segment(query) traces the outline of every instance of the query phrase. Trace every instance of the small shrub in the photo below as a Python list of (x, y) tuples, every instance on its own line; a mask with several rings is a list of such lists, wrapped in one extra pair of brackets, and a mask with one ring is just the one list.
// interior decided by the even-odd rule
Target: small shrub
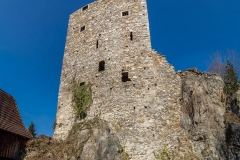
[(93, 101), (92, 96), (92, 92), (90, 83), (82, 85), (80, 86), (74, 79), (73, 84), (72, 92), (73, 94), (73, 102), (74, 102), (73, 106), (76, 112), (76, 119), (84, 119), (87, 115), (87, 110), (91, 105)]
[(162, 152), (160, 153), (159, 154), (154, 152), (154, 155), (155, 159), (160, 160), (170, 160), (171, 158), (170, 154), (168, 150), (167, 145), (164, 145), (164, 148)]

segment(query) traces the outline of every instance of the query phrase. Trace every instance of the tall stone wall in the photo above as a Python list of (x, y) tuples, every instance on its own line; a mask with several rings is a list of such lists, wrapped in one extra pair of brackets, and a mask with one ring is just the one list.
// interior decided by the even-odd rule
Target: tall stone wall
[[(154, 152), (161, 152), (165, 146), (180, 157), (184, 157), (189, 149), (190, 143), (187, 139), (186, 134), (180, 126), (180, 114), (181, 114), (179, 102), (181, 95), (181, 79), (175, 72), (173, 67), (167, 62), (165, 57), (151, 50), (151, 46), (148, 19), (146, 0), (102, 0), (89, 4), (87, 10), (80, 9), (70, 16), (67, 40), (65, 49), (61, 79), (59, 94), (56, 126), (54, 134), (54, 139), (65, 139), (74, 122), (74, 113), (72, 105), (71, 83), (74, 77), (79, 83), (84, 82), (92, 84), (93, 98), (93, 103), (88, 112), (87, 120), (97, 116), (106, 121), (109, 125), (112, 134), (116, 135), (119, 139), (120, 143), (129, 155), (131, 159), (139, 159), (150, 160), (154, 159)], [(104, 60), (105, 64), (105, 71), (99, 71), (99, 62)], [(122, 74), (128, 72), (128, 81), (122, 82)], [(129, 14), (126, 16), (122, 15), (126, 10)]]
[[(112, 1), (108, 0), (102, 0), (89, 4), (87, 10), (80, 9), (72, 14), (70, 17), (63, 63), (60, 86), (58, 103), (57, 124), (54, 136), (56, 138), (65, 137), (68, 131), (72, 126), (74, 114), (72, 108), (71, 82), (74, 77), (80, 82), (91, 82), (94, 95), (94, 105), (101, 106), (101, 101), (110, 95), (112, 98), (119, 88), (123, 88), (129, 85), (129, 83), (122, 83), (122, 71), (129, 71), (129, 77), (132, 81), (133, 84), (136, 78), (139, 83), (145, 79), (149, 78), (146, 68), (151, 69), (151, 53), (151, 47), (149, 29), (147, 10), (147, 6), (145, 0), (134, 1), (116, 0)], [(101, 72), (98, 71), (100, 61), (105, 61), (105, 70)], [(127, 16), (122, 16), (122, 12), (126, 11), (130, 14)], [(81, 27), (85, 26), (85, 30), (81, 32)], [(132, 31), (132, 41), (130, 36)], [(143, 64), (145, 66), (139, 66)]]

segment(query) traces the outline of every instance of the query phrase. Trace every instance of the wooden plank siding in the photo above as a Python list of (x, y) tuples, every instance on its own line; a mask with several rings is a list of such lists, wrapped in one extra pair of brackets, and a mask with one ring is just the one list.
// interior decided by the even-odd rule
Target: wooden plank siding
[(12, 96), (0, 89), (0, 160), (7, 159), (19, 160), (20, 158), (21, 150), (22, 148), (25, 144), (27, 140), (32, 138), (32, 135), (28, 132), (23, 123), (15, 100)]
[(0, 130), (0, 157), (8, 158), (11, 159), (16, 160), (20, 160), (22, 151), (23, 151), (23, 147), (25, 144), (27, 140), (26, 138), (20, 136), (7, 132)]

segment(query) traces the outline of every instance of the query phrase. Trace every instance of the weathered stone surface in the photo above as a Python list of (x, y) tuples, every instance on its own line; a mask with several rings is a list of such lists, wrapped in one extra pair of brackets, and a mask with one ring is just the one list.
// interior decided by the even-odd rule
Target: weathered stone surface
[(128, 156), (125, 152), (123, 147), (120, 144), (118, 138), (110, 133), (110, 129), (105, 122), (101, 121), (96, 118), (90, 121), (85, 121), (80, 123), (76, 123), (70, 133), (66, 140), (62, 141), (56, 141), (48, 137), (44, 136), (40, 136), (36, 139), (32, 140), (27, 143), (25, 160), (38, 160), (46, 159), (69, 160), (79, 160), (77, 159), (86, 160), (128, 160)]
[[(160, 110), (167, 114), (165, 115), (158, 113), (157, 107), (151, 108), (145, 108), (149, 111), (137, 116), (136, 123), (129, 117), (126, 125), (119, 123), (116, 125), (108, 121), (96, 120), (96, 118), (90, 118), (81, 122), (77, 122), (73, 127), (66, 140), (59, 142), (43, 136), (36, 140), (31, 141), (28, 143), (26, 160), (31, 159), (69, 159), (73, 160), (77, 159), (88, 160), (114, 160), (139, 159), (160, 159), (164, 157), (168, 159), (182, 159), (186, 160), (195, 159), (203, 160), (207, 159), (212, 160), (235, 160), (239, 159), (240, 151), (240, 120), (235, 113), (226, 112), (225, 101), (223, 93), (223, 81), (219, 76), (207, 73), (202, 73), (195, 69), (191, 69), (181, 73), (180, 71), (178, 74), (182, 79), (178, 84), (181, 92), (175, 97), (177, 101), (177, 106), (181, 101), (181, 106), (177, 109), (170, 105), (168, 110)], [(145, 128), (152, 127), (153, 131), (159, 128), (159, 135), (155, 134), (153, 138), (145, 139), (146, 133)], [(126, 153), (127, 147), (132, 147), (133, 145), (138, 152), (141, 148), (141, 153), (145, 153), (144, 156), (136, 154), (134, 156), (131, 151)], [(155, 120), (154, 125), (150, 125), (154, 120), (150, 118), (146, 124), (144, 116), (151, 116), (153, 113)], [(121, 144), (120, 136), (123, 136), (122, 140), (128, 140), (125, 146)], [(161, 144), (154, 150), (151, 148), (156, 144)], [(177, 115), (182, 116), (174, 121), (173, 117)], [(169, 125), (175, 122), (174, 127)], [(177, 74), (169, 74), (173, 76)], [(130, 123), (135, 124), (129, 126)], [(133, 125), (137, 125), (136, 129)], [(168, 71), (165, 75), (168, 76)], [(175, 92), (177, 88), (178, 89), (176, 84)], [(131, 131), (131, 137), (129, 134)]]
[[(156, 54), (151, 51), (150, 37), (148, 20), (147, 5), (145, 0), (140, 0), (136, 1), (132, 0), (128, 1), (124, 0), (100, 0), (89, 4), (87, 10), (80, 9), (73, 13), (70, 17), (62, 70), (61, 79), (58, 102), (57, 123), (54, 135), (54, 139), (65, 139), (72, 126), (74, 118), (74, 112), (72, 108), (72, 104), (71, 83), (74, 77), (80, 82), (90, 82), (92, 86), (95, 109), (89, 112), (96, 115), (103, 114), (108, 115), (108, 119), (114, 119), (114, 115), (109, 112), (101, 111), (103, 103), (107, 108), (116, 109), (115, 106), (120, 105), (125, 108), (132, 107), (127, 105), (132, 101), (132, 97), (139, 97), (134, 101), (139, 104), (138, 100), (148, 93), (147, 88), (151, 86), (153, 76), (152, 65), (152, 54)], [(130, 81), (122, 83), (122, 72), (128, 72)], [(105, 62), (105, 71), (98, 72), (100, 60)], [(124, 11), (129, 11), (129, 16), (121, 16)], [(119, 96), (123, 96), (124, 102), (119, 103)], [(85, 26), (85, 31), (80, 31), (82, 26)], [(136, 92), (132, 92), (134, 84), (136, 88)], [(126, 109), (122, 113), (130, 109)], [(131, 31), (132, 33), (132, 41), (131, 38)]]
[(183, 78), (182, 85), (182, 99), (181, 97), (182, 109), (181, 125), (189, 134), (189, 138), (192, 140), (193, 148), (196, 152), (201, 154), (200, 159), (217, 159), (230, 160), (239, 159), (240, 151), (239, 146), (240, 120), (238, 116), (239, 112), (239, 92), (235, 93), (231, 98), (230, 104), (226, 104), (226, 98), (223, 92), (224, 84), (220, 76), (212, 74), (199, 72), (197, 69), (190, 69), (184, 72), (177, 72)]
[(233, 94), (229, 99), (230, 99), (230, 103), (226, 105), (228, 106), (226, 106), (227, 112), (228, 112), (232, 113), (236, 115), (240, 118), (240, 89), (239, 91)]
[[(131, 159), (140, 159), (149, 160), (154, 159), (154, 152), (163, 150), (166, 144), (169, 151), (177, 152), (178, 157), (184, 157), (190, 148), (186, 133), (180, 126), (181, 108), (179, 101), (181, 94), (181, 79), (175, 72), (173, 67), (167, 61), (165, 57), (156, 52), (152, 51), (151, 47), (146, 0), (132, 0), (128, 1), (124, 0), (103, 0), (91, 3), (85, 11), (81, 9), (75, 12), (70, 16), (67, 40), (65, 50), (61, 78), (58, 103), (58, 108), (56, 120), (56, 126), (54, 134), (54, 139), (65, 139), (74, 122), (74, 111), (72, 107), (72, 85), (71, 83), (74, 77), (79, 83), (84, 82), (88, 82), (92, 84), (93, 102), (87, 113), (87, 119), (91, 120), (97, 115), (108, 123), (112, 134), (118, 137), (120, 143), (125, 149)], [(99, 71), (99, 62), (105, 61), (105, 66), (103, 71)], [(127, 79), (124, 83), (123, 76), (127, 71), (128, 75)], [(130, 12), (128, 16), (121, 16), (124, 11)], [(85, 30), (80, 32), (81, 26), (85, 26)]]
[[(77, 154), (82, 159), (121, 159), (122, 154), (116, 154), (123, 147), (131, 160), (152, 160), (162, 155), (175, 159), (225, 159), (226, 155), (233, 156), (229, 154), (226, 145), (224, 117), (226, 109), (224, 105), (223, 82), (218, 75), (203, 73), (195, 69), (189, 70), (175, 74), (174, 67), (169, 64), (164, 56), (152, 50), (151, 46), (147, 10), (146, 0), (98, 0), (73, 13), (70, 17), (62, 70), (58, 101), (58, 107), (54, 140), (65, 140), (74, 123), (75, 114), (73, 109), (72, 86), (73, 79), (80, 83), (87, 82), (91, 83), (93, 103), (88, 110), (86, 120), (91, 121), (97, 116), (105, 122), (108, 127), (94, 130), (84, 129), (79, 131), (80, 137), (77, 144), (81, 149)], [(239, 104), (234, 103), (230, 108), (233, 112), (239, 113)], [(69, 157), (66, 153), (62, 158), (69, 159), (76, 159), (76, 157)], [(128, 15), (122, 15), (128, 10)]]
[(227, 104), (227, 112), (225, 115), (225, 120), (226, 132), (225, 130), (226, 136), (226, 144), (225, 148), (226, 148), (225, 154), (227, 159), (236, 159), (236, 160), (240, 159), (240, 122), (239, 113), (240, 95), (239, 97), (240, 89), (238, 92), (233, 95), (230, 99), (231, 100), (229, 104)]
[(206, 73), (202, 73), (195, 69), (185, 71), (184, 73), (179, 73), (183, 79), (182, 88), (182, 109), (181, 126), (188, 132), (194, 146), (194, 150), (202, 154), (203, 159), (224, 159), (224, 155), (222, 145), (226, 144), (225, 143), (225, 127), (224, 122), (225, 106), (223, 98), (223, 90), (224, 84), (220, 76), (210, 74)]
[(123, 158), (124, 157), (120, 154), (118, 154), (123, 152), (123, 149), (121, 145), (119, 144), (118, 139), (116, 136), (110, 134), (110, 128), (106, 125), (102, 127), (101, 130), (97, 129), (93, 129), (93, 136), (88, 140), (84, 146), (83, 151), (81, 157), (82, 160), (122, 160)]

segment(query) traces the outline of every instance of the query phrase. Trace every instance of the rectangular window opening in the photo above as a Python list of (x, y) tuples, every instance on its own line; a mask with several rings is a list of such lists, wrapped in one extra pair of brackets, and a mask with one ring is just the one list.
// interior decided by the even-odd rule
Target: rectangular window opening
[(129, 12), (128, 11), (124, 11), (123, 13), (122, 11), (122, 16), (128, 16), (129, 14)]
[(128, 72), (123, 72), (122, 75), (122, 82), (124, 82), (131, 81), (131, 80), (128, 76)]
[(133, 34), (134, 33), (130, 32), (130, 39), (132, 42), (133, 38)]
[(98, 40), (97, 39), (96, 46), (97, 49), (99, 45)]
[(85, 85), (85, 82), (81, 82), (80, 85), (81, 86)]
[(99, 63), (99, 67), (98, 71), (104, 71), (105, 69), (105, 61), (100, 61)]
[(85, 30), (85, 26), (82, 26), (80, 29), (81, 32)]
[(88, 5), (87, 5), (83, 7), (82, 10), (83, 11), (84, 11), (88, 9)]

